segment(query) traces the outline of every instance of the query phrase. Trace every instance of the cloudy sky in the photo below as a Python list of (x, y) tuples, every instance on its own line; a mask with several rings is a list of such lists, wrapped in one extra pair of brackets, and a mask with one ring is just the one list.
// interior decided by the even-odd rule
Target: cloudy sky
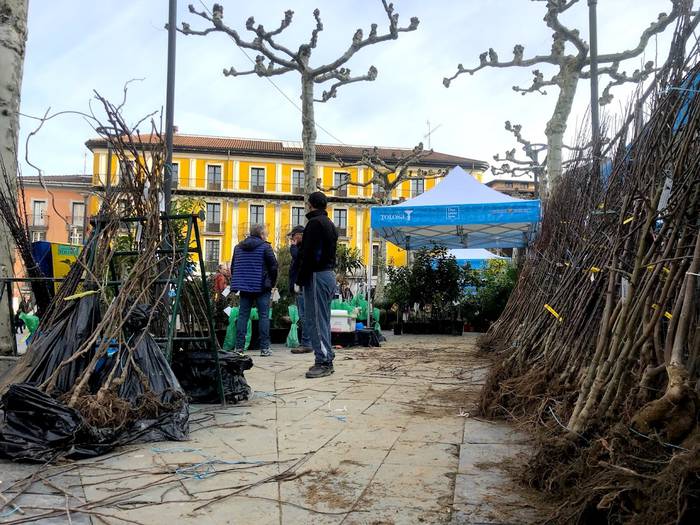
[[(510, 58), (514, 43), (524, 44), (526, 55), (548, 52), (552, 36), (543, 23), (544, 3), (518, 0), (394, 0), (404, 24), (414, 15), (421, 19), (418, 31), (402, 34), (398, 40), (364, 48), (349, 64), (354, 73), (365, 72), (371, 64), (380, 70), (376, 82), (346, 86), (339, 91), (338, 98), (317, 106), (318, 142), (410, 147), (425, 139), (429, 120), (433, 128), (432, 147), (438, 151), (490, 161), (493, 155), (514, 145), (502, 124), (507, 119), (523, 124), (526, 136), (540, 141), (554, 102), (553, 90), (549, 95), (519, 95), (510, 88), (515, 84), (528, 86), (532, 75), (528, 69), (485, 70), (474, 76), (463, 75), (445, 90), (441, 79), (453, 73), (457, 63), (476, 64), (480, 53), (493, 46), (503, 60)], [(22, 113), (39, 116), (48, 109), (87, 111), (94, 89), (111, 99), (121, 99), (123, 82), (133, 78), (144, 78), (130, 87), (126, 115), (132, 121), (165, 105), (167, 0), (30, 0), (29, 33), (22, 92)], [(188, 37), (178, 34), (175, 121), (182, 133), (294, 140), (300, 140), (301, 120), (299, 110), (266, 80), (254, 76), (227, 78), (221, 74), (223, 67), (249, 68), (250, 61), (226, 36)], [(347, 47), (357, 27), (367, 30), (373, 21), (386, 28), (380, 0), (222, 0), (225, 22), (242, 31), (249, 15), (270, 28), (278, 24), (286, 8), (294, 9), (294, 21), (281, 41), (294, 48), (307, 39), (314, 25), (312, 10), (319, 6), (325, 27), (311, 63), (318, 64), (334, 58)], [(30, 160), (50, 174), (89, 173), (92, 166), (84, 142), (94, 134), (88, 124), (79, 117), (67, 116), (48, 121), (30, 144)], [(670, 10), (669, 0), (599, 0), (599, 47), (601, 54), (635, 46), (642, 30), (663, 10)], [(563, 18), (587, 39), (587, 8), (584, 0)], [(292, 73), (274, 78), (276, 86), (296, 103), (300, 94), (298, 75)], [(581, 82), (570, 130), (585, 115), (589, 94), (588, 87)], [(628, 72), (665, 51), (668, 39), (652, 40), (645, 58), (628, 64)], [(187, 1), (178, 1), (178, 19), (200, 28), (207, 23), (187, 11)], [(21, 122), (21, 143), (37, 123), (24, 117)], [(628, 91), (619, 91), (611, 110), (620, 110)]]

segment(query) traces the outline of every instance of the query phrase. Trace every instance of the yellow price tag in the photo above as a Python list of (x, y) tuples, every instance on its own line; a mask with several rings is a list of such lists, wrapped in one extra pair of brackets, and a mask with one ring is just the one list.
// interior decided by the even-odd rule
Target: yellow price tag
[(593, 266), (590, 268), (590, 272), (597, 273), (601, 271), (601, 269), (597, 267)]
[(634, 219), (634, 217), (628, 217), (628, 218), (624, 220), (622, 224), (625, 225), (633, 221)]
[(673, 316), (671, 313), (666, 311), (665, 313), (664, 311), (664, 315), (667, 319), (671, 320)]
[(545, 304), (544, 307), (547, 311), (551, 314), (560, 322), (563, 320), (559, 313), (554, 310), (549, 304)]

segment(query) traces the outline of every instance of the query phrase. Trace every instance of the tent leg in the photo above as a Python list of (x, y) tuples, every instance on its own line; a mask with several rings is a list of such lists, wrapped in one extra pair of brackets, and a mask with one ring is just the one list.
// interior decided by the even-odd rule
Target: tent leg
[(370, 225), (369, 232), (369, 251), (368, 255), (367, 286), (367, 328), (371, 328), (371, 315), (372, 307), (371, 300), (372, 302), (371, 293), (372, 274), (373, 262), (373, 231)]

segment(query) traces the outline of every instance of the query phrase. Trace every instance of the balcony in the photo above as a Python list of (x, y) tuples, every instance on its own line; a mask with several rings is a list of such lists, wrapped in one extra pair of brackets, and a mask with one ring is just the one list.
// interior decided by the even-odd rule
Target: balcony
[(347, 197), (348, 193), (347, 189), (347, 185), (342, 187), (335, 190), (335, 196), (340, 197)]
[(215, 273), (218, 269), (220, 262), (216, 260), (206, 260), (204, 264), (205, 268), (206, 273)]
[(292, 193), (296, 195), (302, 195), (306, 192), (304, 192), (304, 187), (302, 186), (294, 186), (292, 189)]
[(48, 228), (49, 215), (45, 213), (39, 213), (35, 214), (31, 214), (27, 216), (27, 223), (29, 227), (35, 230), (40, 230)]
[(209, 180), (208, 182), (207, 180), (207, 190), (212, 191), (221, 191), (221, 181), (213, 181)]
[(251, 187), (251, 192), (256, 193), (263, 193), (265, 192), (264, 185), (256, 184), (252, 184)]
[(205, 233), (222, 233), (222, 226), (220, 222), (211, 222), (207, 221), (206, 223), (205, 221)]

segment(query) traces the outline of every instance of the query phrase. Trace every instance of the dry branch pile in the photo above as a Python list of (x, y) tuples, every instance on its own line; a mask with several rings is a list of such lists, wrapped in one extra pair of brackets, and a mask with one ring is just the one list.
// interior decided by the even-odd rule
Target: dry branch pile
[(700, 70), (696, 48), (688, 57), (681, 45), (674, 47), (669, 67), (659, 75), (649, 121), (631, 137), (628, 129), (619, 134), (610, 174), (582, 157), (567, 173), (547, 203), (540, 236), (528, 258), (516, 288), (502, 317), (481, 340), (482, 346), (505, 354), (490, 376), (480, 401), (483, 412), (529, 422), (539, 430), (541, 446), (527, 475), (529, 483), (561, 498), (564, 503), (551, 521), (566, 523), (687, 523), (700, 513), (700, 430), (698, 426), (700, 379), (700, 106)]
[[(153, 439), (185, 439), (188, 431), (188, 404), (184, 393), (151, 333), (163, 331), (168, 312), (170, 286), (162, 282), (170, 280), (184, 256), (175, 250), (175, 231), (170, 231), (172, 251), (163, 256), (158, 254), (163, 245), (161, 213), (161, 189), (164, 155), (163, 140), (141, 142), (138, 129), (128, 126), (121, 114), (122, 105), (116, 106), (97, 95), (107, 121), (94, 127), (109, 143), (122, 168), (118, 183), (106, 191), (83, 251), (51, 303), (26, 354), (14, 369), (0, 379), (0, 389), (5, 416), (0, 428), (0, 452), (16, 459), (48, 460), (55, 454), (88, 455), (103, 452), (112, 446), (138, 438)], [(134, 253), (129, 270), (119, 284), (115, 284), (115, 252), (122, 238), (128, 238), (129, 249)], [(37, 436), (25, 435), (30, 425), (37, 425)], [(124, 216), (145, 218), (135, 222), (123, 222)], [(61, 442), (49, 442), (57, 435), (63, 436)], [(155, 124), (151, 121), (152, 133), (159, 137)]]

